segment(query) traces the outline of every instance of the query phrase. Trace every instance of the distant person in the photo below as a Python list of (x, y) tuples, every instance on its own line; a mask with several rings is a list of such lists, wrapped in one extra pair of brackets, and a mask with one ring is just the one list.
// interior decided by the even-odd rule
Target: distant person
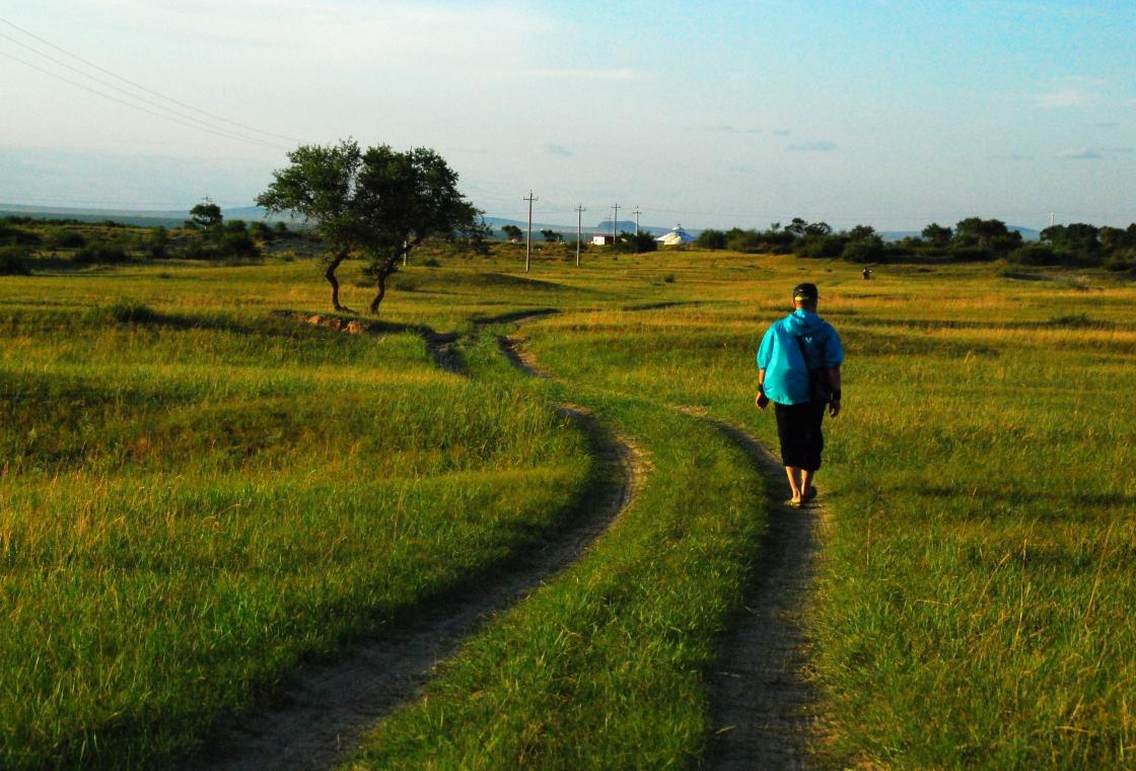
[(770, 326), (764, 336), (757, 353), (758, 392), (754, 403), (763, 411), (770, 402), (774, 403), (782, 459), (792, 491), (791, 506), (801, 506), (816, 497), (816, 488), (811, 484), (820, 465), (823, 447), (822, 422), (826, 409), (834, 419), (841, 411), (841, 367), (844, 357), (841, 341), (832, 326), (817, 315), (818, 289), (814, 283), (802, 283), (793, 289), (794, 312)]
[(862, 280), (870, 280), (872, 276), (872, 270), (866, 266), (862, 271)]

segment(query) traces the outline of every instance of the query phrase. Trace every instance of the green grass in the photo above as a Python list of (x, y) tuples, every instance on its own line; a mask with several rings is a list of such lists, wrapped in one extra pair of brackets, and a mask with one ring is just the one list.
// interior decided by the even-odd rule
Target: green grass
[(502, 768), (529, 765), (545, 768), (684, 768), (700, 755), (707, 732), (705, 693), (701, 673), (712, 665), (717, 637), (735, 604), (764, 521), (760, 480), (742, 453), (707, 424), (646, 402), (585, 392), (583, 400), (647, 450), (652, 470), (632, 507), (580, 562), (505, 615), (446, 662), (421, 699), (381, 723), (365, 742), (348, 767)]
[(256, 316), (177, 314), (118, 303), (106, 311), (68, 312), (21, 310), (1, 314), (7, 344), (0, 356), (0, 474), (0, 602), (6, 622), (0, 638), (0, 765), (6, 767), (159, 765), (197, 740), (217, 721), (252, 704), (307, 657), (332, 654), (354, 636), (374, 630), (396, 613), (485, 571), (558, 522), (568, 502), (582, 494), (589, 466), (581, 436), (543, 404), (506, 382), (476, 381), (436, 370), (416, 335), (351, 336)]
[[(707, 738), (704, 673), (764, 528), (760, 481), (736, 447), (676, 406), (697, 406), (775, 441), (772, 418), (753, 411), (753, 354), (763, 329), (786, 310), (787, 289), (806, 277), (821, 285), (822, 310), (846, 341), (845, 414), (830, 424), (821, 486), (827, 500), (820, 577), (806, 614), (825, 730), (813, 748), (828, 764), (910, 768), (1130, 767), (1136, 765), (1136, 626), (1130, 619), (1136, 537), (1136, 425), (1124, 407), (1136, 381), (1136, 290), (1106, 275), (1060, 271), (1020, 281), (999, 265), (880, 268), (869, 283), (844, 263), (713, 253), (608, 256), (586, 251), (582, 269), (544, 257), (524, 276), (516, 249), (490, 259), (441, 256), (406, 271), (382, 308), (384, 321), (477, 335), (471, 319), (552, 306), (563, 312), (526, 325), (531, 348), (562, 385), (527, 382), (504, 366), (485, 335), (464, 342), (469, 377), (433, 368), (418, 337), (398, 331), (356, 337), (273, 318), (274, 308), (325, 310), (328, 293), (309, 260), (231, 267), (173, 264), (58, 270), (0, 279), (0, 606), (8, 623), (0, 637), (0, 765), (158, 765), (273, 687), (306, 656), (328, 654), (405, 607), (472, 576), (559, 522), (589, 484), (584, 439), (549, 409), (550, 400), (576, 400), (638, 442), (654, 468), (634, 507), (579, 562), (473, 636), (415, 701), (378, 725), (354, 761), (360, 767), (548, 765), (561, 768), (695, 764)], [(350, 262), (343, 274), (345, 303), (361, 308), (371, 294)]]

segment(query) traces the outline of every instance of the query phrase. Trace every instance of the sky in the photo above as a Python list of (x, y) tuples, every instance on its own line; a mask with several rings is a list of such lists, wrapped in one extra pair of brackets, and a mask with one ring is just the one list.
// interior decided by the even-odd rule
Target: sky
[(352, 135), (363, 145), (432, 146), (459, 172), (461, 190), (490, 215), (523, 219), (530, 188), (537, 222), (575, 223), (577, 204), (585, 206), (584, 225), (605, 220), (616, 202), (623, 220), (638, 206), (643, 224), (693, 227), (762, 227), (797, 216), (842, 228), (862, 223), (894, 231), (981, 215), (1032, 228), (1063, 221), (1123, 225), (1136, 221), (1136, 10), (1132, 2), (850, 0), (653, 2), (374, 2), (339, 0), (0, 0), (0, 203), (132, 209), (187, 209), (206, 195), (224, 206), (250, 205), (300, 143), (328, 144)]

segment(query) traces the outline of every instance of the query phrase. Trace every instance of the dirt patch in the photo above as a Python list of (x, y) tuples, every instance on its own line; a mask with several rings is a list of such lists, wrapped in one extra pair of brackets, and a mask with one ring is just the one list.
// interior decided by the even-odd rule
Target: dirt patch
[(418, 335), (422, 338), (433, 361), (440, 369), (459, 374), (467, 374), (465, 363), (457, 344), (460, 336), (457, 332), (439, 333), (427, 325), (410, 325), (347, 317), (330, 314), (308, 314), (292, 311), (273, 311), (273, 315), (294, 320), (312, 326), (325, 328), (348, 334), (377, 334), (407, 332)]
[(498, 336), (498, 343), (502, 352), (513, 365), (530, 376), (546, 379), (551, 379), (553, 375), (541, 367), (535, 358), (525, 346), (527, 339), (520, 335)]
[(743, 605), (720, 644), (718, 662), (707, 677), (711, 707), (711, 733), (703, 766), (710, 769), (780, 769), (813, 768), (814, 760), (808, 751), (808, 742), (816, 728), (815, 695), (804, 674), (807, 664), (803, 614), (809, 589), (816, 573), (819, 521), (823, 514), (823, 497), (818, 497), (813, 506), (797, 510), (782, 503), (790, 494), (781, 463), (755, 438), (737, 426), (704, 417), (743, 451), (767, 480), (770, 522), (745, 592)]

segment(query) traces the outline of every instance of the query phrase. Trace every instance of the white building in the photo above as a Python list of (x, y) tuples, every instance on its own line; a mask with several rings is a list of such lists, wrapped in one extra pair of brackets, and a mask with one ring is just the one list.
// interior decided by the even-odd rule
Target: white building
[(612, 245), (614, 242), (614, 237), (610, 234), (593, 234), (591, 240), (591, 245), (602, 246)]
[(695, 238), (682, 229), (682, 225), (676, 224), (676, 226), (669, 232), (655, 239), (658, 244), (665, 246), (673, 246), (687, 244), (694, 242)]

